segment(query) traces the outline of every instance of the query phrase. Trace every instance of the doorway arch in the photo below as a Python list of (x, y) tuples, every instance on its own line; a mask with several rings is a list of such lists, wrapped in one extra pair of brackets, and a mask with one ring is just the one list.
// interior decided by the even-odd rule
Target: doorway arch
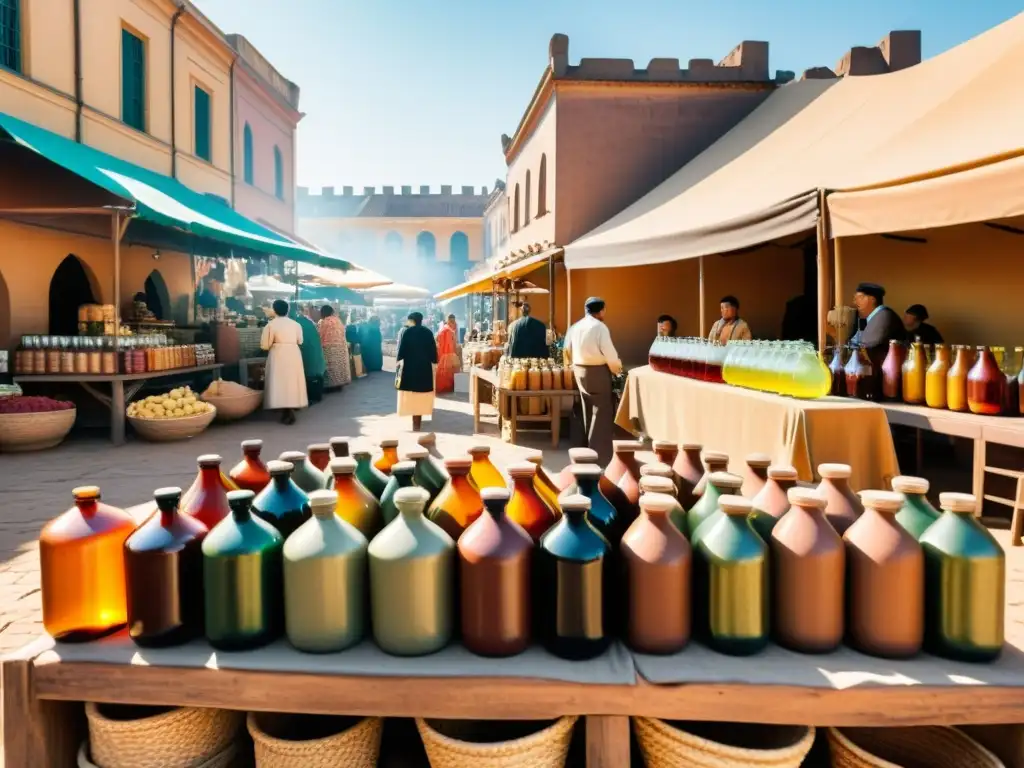
[(7, 348), (11, 346), (11, 319), (12, 317), (10, 295), (7, 285), (2, 273), (0, 271), (0, 348)]
[(153, 269), (145, 281), (144, 288), (147, 306), (158, 320), (169, 320), (172, 312), (170, 296), (165, 282), (159, 270)]
[(468, 235), (461, 231), (457, 231), (451, 235), (449, 244), (452, 263), (458, 265), (460, 269), (465, 269), (468, 265), (470, 260)]
[(78, 309), (81, 305), (98, 303), (94, 289), (94, 280), (82, 261), (73, 254), (69, 254), (58, 266), (51, 279), (49, 287), (49, 333), (55, 335), (78, 335)]

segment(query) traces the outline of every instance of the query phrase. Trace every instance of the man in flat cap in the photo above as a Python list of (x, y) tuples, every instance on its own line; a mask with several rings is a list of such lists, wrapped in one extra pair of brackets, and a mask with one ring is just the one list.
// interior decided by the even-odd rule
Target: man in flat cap
[(609, 329), (604, 323), (605, 303), (602, 298), (592, 297), (585, 301), (585, 317), (572, 326), (566, 336), (565, 349), (572, 363), (576, 380), (582, 399), (584, 423), (588, 438), (588, 446), (597, 452), (602, 466), (607, 464), (612, 459), (612, 441), (614, 425), (612, 375), (622, 371), (622, 364), (612, 342)]
[(889, 342), (893, 340), (905, 341), (906, 333), (901, 317), (893, 310), (884, 304), (885, 288), (877, 284), (862, 282), (857, 286), (854, 298), (854, 303), (858, 313), (859, 329), (850, 341), (853, 346), (865, 349), (874, 368), (877, 382), (881, 387), (881, 366), (888, 354)]

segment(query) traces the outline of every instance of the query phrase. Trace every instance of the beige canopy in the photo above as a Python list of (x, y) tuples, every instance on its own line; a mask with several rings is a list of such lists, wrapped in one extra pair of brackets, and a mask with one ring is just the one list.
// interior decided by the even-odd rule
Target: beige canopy
[[(742, 249), (816, 227), (819, 190), (855, 190), (960, 168), (967, 169), (993, 158), (1023, 154), (1024, 116), (1018, 74), (1024, 70), (1024, 14), (915, 67), (884, 75), (793, 82), (780, 88), (735, 128), (658, 187), (607, 222), (565, 248), (567, 269), (602, 268), (667, 262)], [(1019, 206), (995, 200), (996, 216)], [(879, 208), (891, 207), (893, 198), (878, 194)], [(984, 206), (976, 205), (972, 214), (961, 212), (949, 218), (983, 214)], [(1024, 184), (1019, 184), (1015, 194), (1024, 200)], [(967, 174), (963, 189), (975, 189)]]

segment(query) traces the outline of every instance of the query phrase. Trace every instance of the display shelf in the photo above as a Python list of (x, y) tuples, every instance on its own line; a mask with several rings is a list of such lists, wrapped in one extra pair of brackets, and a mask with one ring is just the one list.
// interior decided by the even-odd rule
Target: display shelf
[[(491, 402), (492, 395), (496, 390), (499, 396), (508, 402), (508, 419), (504, 418), (499, 409), (498, 418), (499, 433), (504, 437), (505, 432), (502, 428), (502, 421), (508, 422), (508, 441), (515, 444), (520, 429), (528, 425), (532, 428), (537, 424), (550, 430), (553, 448), (557, 448), (560, 442), (562, 409), (561, 404), (564, 399), (575, 399), (580, 397), (579, 389), (541, 390), (512, 390), (500, 387), (498, 371), (485, 369), (474, 366), (470, 372), (470, 394), (474, 420), (474, 433), (480, 433), (482, 403)], [(546, 402), (547, 413), (539, 415), (531, 415), (521, 412), (520, 401), (526, 398), (540, 398)]]

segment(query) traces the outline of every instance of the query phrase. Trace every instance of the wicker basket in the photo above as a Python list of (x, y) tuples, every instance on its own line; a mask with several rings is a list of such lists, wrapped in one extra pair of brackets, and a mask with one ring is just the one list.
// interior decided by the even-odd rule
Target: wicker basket
[[(201, 762), (193, 764), (193, 768), (239, 768), (239, 745), (232, 743), (216, 755)], [(83, 742), (79, 750), (77, 760), (77, 768), (107, 768), (92, 762), (89, 750), (88, 742)]]
[[(268, 713), (249, 713), (246, 724), (254, 743), (257, 768), (323, 768), (338, 766), (349, 768), (375, 768), (379, 757), (383, 720), (375, 717), (361, 719), (351, 718), (356, 721), (352, 725), (349, 718), (321, 718), (305, 715), (280, 715)], [(301, 725), (311, 738), (296, 739), (280, 738), (285, 733), (293, 732), (294, 725)]]
[(950, 727), (932, 726), (892, 727), (827, 729), (832, 768), (1004, 768), (1004, 763), (986, 749), (961, 731)]
[(209, 411), (197, 415), (166, 419), (147, 419), (129, 416), (128, 420), (138, 436), (150, 442), (167, 442), (187, 439), (202, 433), (216, 417), (218, 410), (214, 407)]
[(0, 452), (24, 452), (48, 449), (60, 444), (71, 430), (76, 418), (77, 410), (72, 408), (66, 410), (31, 413), (20, 413), (0, 414)]
[(799, 726), (773, 726), (726, 723), (680, 723), (685, 729), (655, 718), (634, 717), (632, 722), (646, 765), (650, 768), (674, 768), (685, 765), (694, 768), (798, 768), (814, 744), (815, 727)]
[(238, 420), (247, 417), (259, 408), (263, 401), (263, 391), (254, 390), (243, 395), (231, 396), (203, 395), (201, 399), (210, 404), (216, 409), (216, 419), (223, 422)]
[(88, 719), (90, 752), (92, 759), (99, 768), (195, 768), (228, 764), (207, 762), (219, 757), (235, 742), (243, 720), (242, 713), (229, 710), (198, 708), (174, 708), (164, 709), (103, 705), (86, 703), (86, 714)]
[[(532, 733), (505, 741), (491, 742), (461, 740), (439, 732), (460, 733), (473, 725), (489, 727), (493, 724), (470, 724), (459, 721), (429, 721), (417, 718), (416, 723), (432, 768), (563, 768), (566, 762), (576, 717), (564, 717)], [(532, 723), (502, 723), (503, 727), (518, 728), (531, 728)]]

